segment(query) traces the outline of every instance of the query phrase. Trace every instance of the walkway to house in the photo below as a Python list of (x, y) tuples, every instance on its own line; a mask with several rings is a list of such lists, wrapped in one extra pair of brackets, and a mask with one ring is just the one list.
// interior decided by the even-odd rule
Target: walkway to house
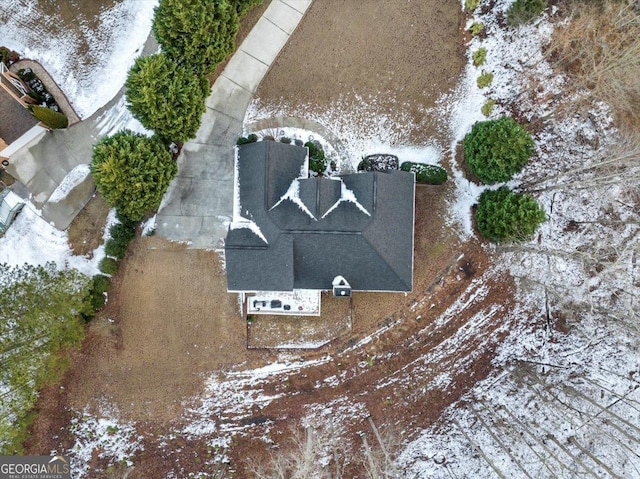
[(234, 145), (241, 134), (245, 113), (262, 79), (311, 4), (313, 0), (273, 0), (263, 15), (240, 46), (212, 87), (212, 92), (207, 101), (207, 108), (202, 120), (202, 125), (195, 138), (185, 144), (179, 159), (179, 171), (162, 203), (156, 221), (156, 233), (170, 240), (187, 242), (191, 248), (220, 249), (232, 214), (234, 163)]

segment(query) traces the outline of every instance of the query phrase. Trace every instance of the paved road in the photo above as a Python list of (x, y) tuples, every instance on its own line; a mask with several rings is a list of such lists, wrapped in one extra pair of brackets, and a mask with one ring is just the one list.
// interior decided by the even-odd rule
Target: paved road
[(156, 233), (173, 241), (187, 242), (191, 248), (217, 249), (221, 247), (232, 215), (233, 188), (234, 148), (237, 138), (242, 134), (242, 125), (246, 110), (263, 78), (310, 5), (313, 0), (274, 0), (232, 57), (223, 72), (213, 85), (201, 126), (195, 139), (185, 144), (179, 159), (179, 171), (162, 203), (156, 221)]

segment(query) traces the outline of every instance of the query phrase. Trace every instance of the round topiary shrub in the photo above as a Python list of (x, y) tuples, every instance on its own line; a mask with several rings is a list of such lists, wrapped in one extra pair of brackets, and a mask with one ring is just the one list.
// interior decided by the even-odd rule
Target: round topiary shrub
[(33, 114), (37, 119), (41, 121), (48, 127), (52, 129), (62, 129), (67, 128), (68, 124), (68, 118), (63, 114), (50, 109), (39, 105), (35, 105), (30, 108)]
[(481, 194), (476, 212), (477, 226), (480, 232), (484, 237), (493, 242), (518, 241), (523, 241), (531, 237), (537, 228), (546, 218), (545, 213), (533, 197), (511, 191), (508, 187), (503, 186), (497, 190), (492, 191), (488, 190)]
[(119, 262), (113, 258), (105, 257), (100, 261), (99, 266), (99, 270), (106, 275), (111, 275), (116, 274), (119, 268)]
[(152, 30), (162, 49), (173, 61), (186, 64), (197, 73), (204, 75), (214, 71), (217, 65), (233, 52), (236, 35), (239, 27), (238, 14), (235, 6), (232, 2), (225, 0), (210, 1), (194, 0), (160, 0), (158, 5), (155, 9)]
[(105, 246), (105, 254), (116, 258), (121, 259), (125, 256), (128, 246), (135, 236), (135, 227), (130, 224), (118, 223), (110, 227), (110, 237)]
[(471, 172), (486, 184), (508, 181), (513, 175), (522, 169), (534, 152), (534, 143), (528, 131), (509, 117), (503, 117), (497, 120), (478, 122), (473, 125), (471, 132), (466, 135), (463, 141), (464, 156)]
[(403, 162), (400, 168), (403, 171), (407, 171), (414, 172), (416, 176), (416, 182), (421, 184), (438, 185), (444, 183), (447, 179), (447, 173), (445, 169), (435, 165), (407, 162)]
[(182, 144), (195, 137), (201, 123), (202, 116), (206, 109), (205, 101), (210, 92), (210, 86), (207, 78), (194, 72), (189, 65), (172, 61), (164, 52), (137, 58), (129, 72), (125, 85), (126, 89), (125, 95), (128, 103), (127, 107), (134, 117), (146, 128), (153, 131), (167, 144), (171, 143)]

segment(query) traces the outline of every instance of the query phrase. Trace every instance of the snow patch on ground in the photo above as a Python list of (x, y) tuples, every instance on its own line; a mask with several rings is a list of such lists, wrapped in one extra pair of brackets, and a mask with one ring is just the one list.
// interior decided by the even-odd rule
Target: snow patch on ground
[(280, 376), (285, 380), (287, 374), (297, 372), (301, 369), (326, 362), (331, 358), (324, 358), (319, 360), (307, 361), (275, 362), (257, 369), (215, 373), (206, 380), (206, 390), (202, 396), (194, 399), (196, 406), (186, 409), (185, 415), (188, 419), (188, 423), (180, 432), (188, 437), (227, 438), (253, 425), (248, 419), (255, 414), (256, 408), (261, 409), (265, 407), (273, 400), (282, 395), (269, 396), (265, 394), (262, 387), (268, 379)]
[(62, 453), (71, 457), (71, 477), (84, 477), (89, 472), (92, 459), (96, 453), (98, 458), (107, 458), (111, 464), (121, 463), (129, 466), (133, 464), (133, 456), (143, 449), (143, 437), (137, 434), (135, 424), (131, 422), (126, 422), (120, 419), (117, 412), (111, 408), (104, 408), (97, 416), (85, 411), (72, 419), (70, 429), (75, 437), (75, 442), (71, 449)]
[(141, 224), (142, 232), (141, 231), (142, 236), (149, 236), (151, 235), (155, 232), (156, 222), (157, 215), (154, 215), (146, 221)]
[(96, 118), (96, 123), (100, 136), (112, 135), (122, 130), (126, 129), (152, 137), (154, 132), (145, 128), (132, 114), (127, 107), (126, 97), (123, 94), (111, 108), (105, 111)]
[[(405, 448), (400, 461), (407, 477), (546, 477), (575, 477), (586, 473), (596, 477), (640, 477), (640, 462), (636, 452), (640, 442), (639, 390), (636, 376), (640, 370), (640, 342), (633, 318), (638, 318), (638, 269), (634, 259), (639, 247), (637, 180), (637, 164), (617, 163), (620, 173), (609, 181), (597, 172), (602, 159), (614, 156), (609, 148), (621, 139), (612, 126), (606, 106), (595, 103), (588, 115), (556, 115), (549, 118), (536, 136), (536, 156), (508, 186), (533, 194), (549, 216), (532, 241), (519, 245), (501, 245), (496, 258), (509, 269), (501, 272), (494, 267), (488, 274), (514, 276), (520, 308), (503, 319), (516, 326), (497, 351), (496, 364), (500, 366), (489, 378), (476, 385), (459, 403), (453, 404), (434, 426), (425, 430)], [(506, 105), (515, 102), (525, 119), (544, 118), (559, 107), (557, 101), (564, 79), (554, 74), (542, 56), (542, 45), (548, 41), (552, 28), (546, 16), (532, 25), (507, 30), (499, 26), (498, 18), (512, 1), (499, 1), (491, 10), (470, 20), (483, 22), (489, 36), (485, 39), (475, 38), (469, 48), (469, 57), (479, 46), (487, 47), (487, 64), (479, 68), (468, 66), (452, 112), (452, 129), (460, 141), (476, 119), (467, 113), (490, 97)], [(452, 208), (468, 235), (470, 231), (470, 206), (484, 188), (467, 181), (454, 160), (454, 176), (458, 189)], [(549, 318), (548, 329), (526, 328), (527, 308)], [(492, 86), (480, 92), (472, 80), (483, 69), (494, 74)], [(466, 307), (467, 301), (461, 299), (438, 322)], [(491, 117), (497, 117), (507, 112), (498, 106)], [(553, 330), (552, 324), (568, 329), (568, 334)]]
[(48, 202), (58, 202), (65, 199), (73, 189), (85, 181), (90, 174), (90, 168), (88, 164), (80, 164), (75, 167), (68, 173), (49, 198)]
[[(400, 124), (410, 124), (410, 117), (396, 119), (381, 115), (376, 106), (377, 100), (373, 98), (358, 98), (356, 102), (359, 106), (357, 111), (353, 111), (346, 100), (339, 100), (327, 111), (319, 112), (311, 105), (297, 105), (293, 107), (286, 105), (266, 105), (258, 98), (254, 98), (247, 110), (244, 123), (245, 125), (258, 120), (282, 116), (296, 116), (316, 121), (340, 138), (341, 148), (337, 157), (338, 169), (342, 172), (356, 171), (358, 164), (364, 156), (372, 154), (392, 154), (398, 156), (400, 162), (408, 161), (420, 163), (438, 164), (443, 156), (442, 148), (433, 140), (420, 145), (408, 143), (405, 137), (391, 127)], [(274, 131), (283, 131), (283, 135), (292, 138), (300, 137), (304, 138), (304, 134), (295, 135), (298, 129), (279, 128)], [(328, 160), (334, 159), (331, 149), (325, 148)], [(316, 138), (321, 135), (316, 132), (309, 132), (309, 136)], [(331, 144), (325, 134), (324, 140)], [(340, 145), (332, 144), (334, 150)]]
[(36, 265), (43, 265), (48, 262), (54, 262), (59, 269), (72, 268), (91, 276), (99, 273), (98, 263), (104, 256), (104, 245), (95, 250), (91, 259), (73, 255), (68, 242), (68, 234), (57, 229), (42, 219), (40, 210), (36, 209), (32, 203), (27, 202), (12, 224), (0, 240), (0, 263), (6, 263), (13, 266), (19, 266), (25, 263)]
[[(134, 60), (138, 56), (150, 33), (154, 7), (158, 0), (123, 0), (99, 13), (99, 28), (92, 30), (81, 22), (77, 27), (77, 32), (56, 29), (54, 34), (38, 23), (48, 21), (36, 0), (22, 0), (18, 7), (12, 2), (6, 2), (0, 8), (12, 20), (0, 25), (0, 36), (4, 45), (19, 52), (22, 56), (39, 61), (48, 71), (69, 99), (81, 118), (87, 118), (113, 98), (119, 91)], [(84, 55), (78, 53), (81, 48), (89, 49)]]

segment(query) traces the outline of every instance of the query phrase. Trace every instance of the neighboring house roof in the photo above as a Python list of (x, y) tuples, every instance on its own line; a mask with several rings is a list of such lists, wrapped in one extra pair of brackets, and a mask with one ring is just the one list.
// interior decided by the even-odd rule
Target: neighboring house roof
[(39, 122), (26, 108), (0, 86), (0, 137), (9, 145), (19, 138)]
[(413, 173), (400, 171), (358, 173), (329, 178), (319, 177), (306, 178), (308, 171), (307, 148), (270, 141), (262, 141), (239, 146), (236, 164), (236, 203), (234, 209), (234, 220), (227, 234), (225, 249), (228, 290), (233, 291), (290, 291), (294, 289), (311, 289), (330, 290), (335, 276), (343, 276), (355, 291), (408, 291), (412, 290), (414, 207), (415, 182)]

